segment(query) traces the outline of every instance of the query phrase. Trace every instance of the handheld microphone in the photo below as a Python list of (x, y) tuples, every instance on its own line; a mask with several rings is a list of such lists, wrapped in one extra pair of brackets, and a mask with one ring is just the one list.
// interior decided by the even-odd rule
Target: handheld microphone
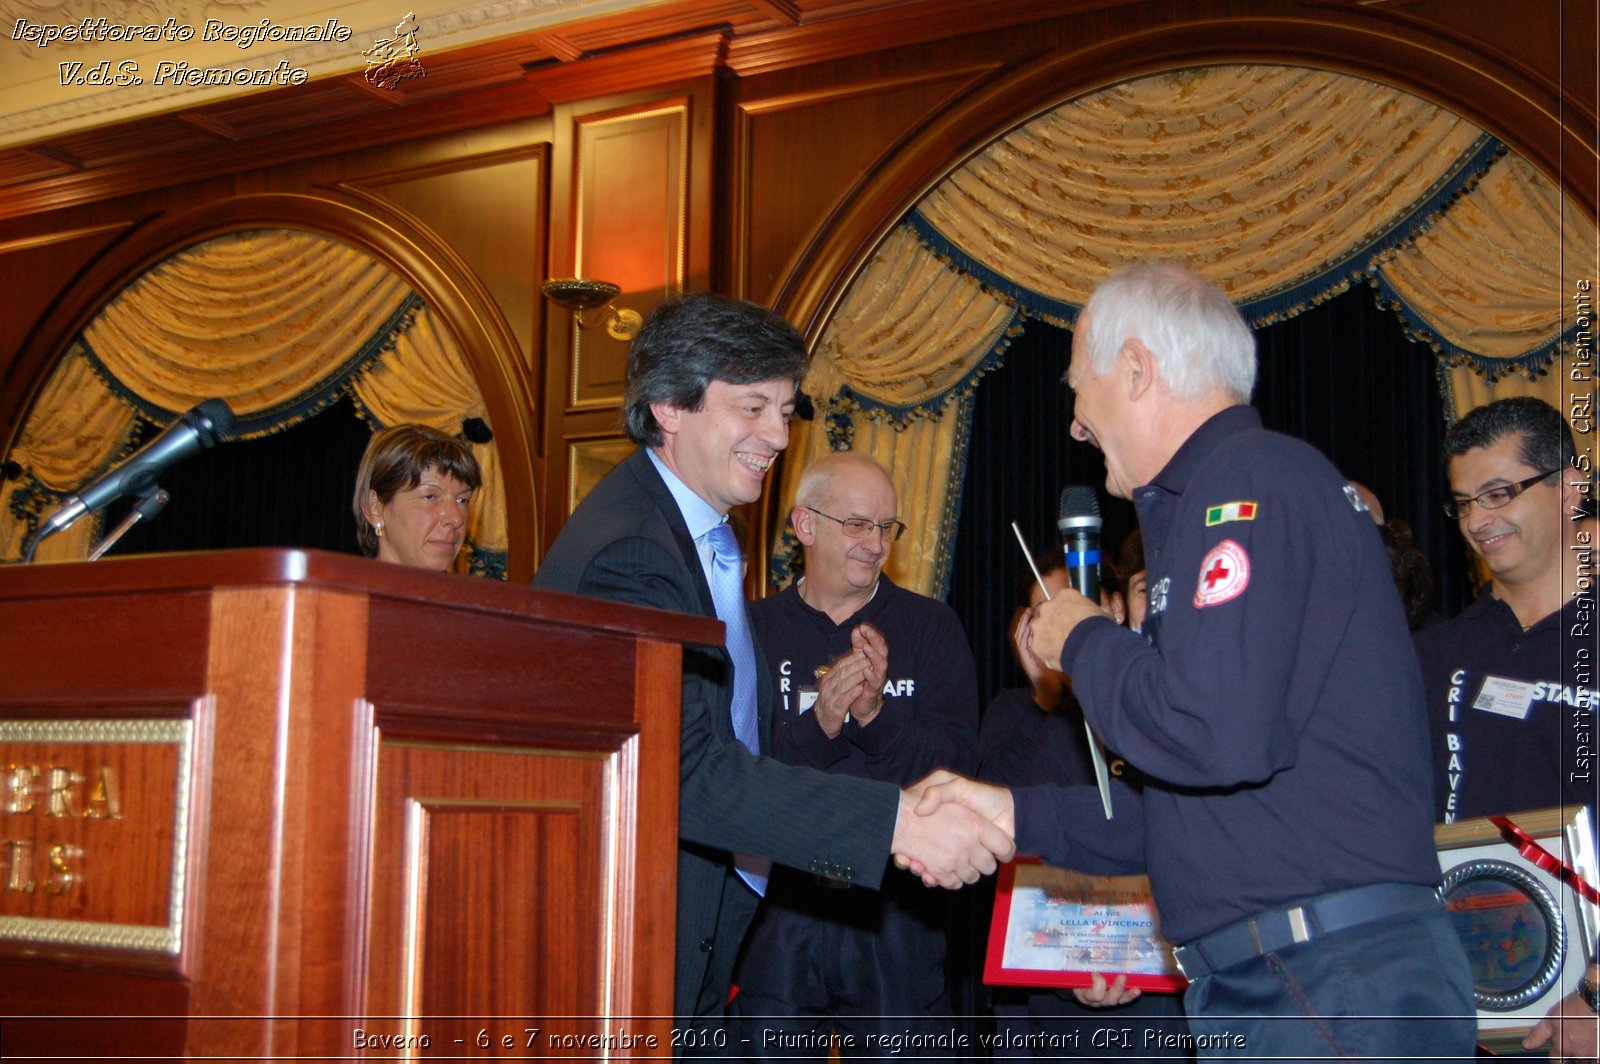
[(130, 494), (148, 495), (156, 486), (157, 480), (168, 467), (196, 452), (228, 438), (235, 425), (235, 417), (227, 403), (220, 399), (209, 399), (196, 406), (117, 467), (65, 499), (63, 506), (43, 523), (36, 534), (37, 539), (64, 530), (85, 514), (100, 510), (122, 496)]
[(1061, 535), (1066, 568), (1074, 588), (1098, 605), (1100, 601), (1100, 534), (1102, 523), (1097, 495), (1092, 487), (1076, 485), (1065, 488), (1061, 493), (1057, 526)]

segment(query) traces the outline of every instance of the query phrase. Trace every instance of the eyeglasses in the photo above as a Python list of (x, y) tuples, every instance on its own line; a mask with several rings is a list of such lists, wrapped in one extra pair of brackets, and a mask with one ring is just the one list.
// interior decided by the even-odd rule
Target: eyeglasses
[(1462, 497), (1453, 499), (1445, 503), (1444, 510), (1450, 518), (1459, 520), (1466, 517), (1473, 502), (1482, 510), (1494, 510), (1504, 507), (1521, 494), (1533, 486), (1560, 470), (1552, 469), (1518, 482), (1489, 489), (1472, 498)]
[(878, 530), (886, 541), (892, 542), (898, 540), (908, 527), (898, 520), (889, 520), (881, 523), (877, 523), (865, 518), (855, 517), (843, 519), (834, 517), (812, 507), (804, 506), (804, 508), (831, 521), (840, 524), (846, 537), (853, 539), (860, 539), (865, 537), (874, 529)]

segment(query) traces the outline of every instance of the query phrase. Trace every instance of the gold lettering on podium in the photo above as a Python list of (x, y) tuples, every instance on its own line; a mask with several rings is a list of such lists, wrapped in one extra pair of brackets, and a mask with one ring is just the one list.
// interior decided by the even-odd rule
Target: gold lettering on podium
[(82, 776), (70, 769), (57, 766), (53, 766), (50, 773), (49, 817), (73, 817), (78, 815), (73, 806), (73, 797), (72, 788), (82, 781)]
[(48, 860), (51, 872), (45, 888), (46, 892), (53, 895), (66, 894), (78, 880), (71, 862), (82, 856), (82, 850), (78, 847), (66, 844), (57, 844), (50, 848)]
[(38, 773), (37, 766), (9, 764), (5, 768), (4, 787), (5, 795), (4, 810), (7, 814), (18, 815), (32, 813), (34, 806), (33, 785)]
[(185, 918), (194, 724), (189, 718), (155, 717), (145, 708), (130, 719), (0, 720), (0, 954), (11, 952), (10, 943), (49, 944), (54, 947), (114, 948), (178, 954)]
[[(87, 781), (86, 777), (70, 766), (51, 765), (48, 770), (48, 798), (42, 814), (51, 818), (122, 819), (121, 807), (114, 771), (110, 766), (100, 766), (84, 800), (83, 811), (79, 811), (76, 800), (78, 787)], [(38, 781), (43, 774), (37, 765), (8, 764), (5, 770), (3, 812), (8, 815), (35, 815), (41, 812)]]
[(113, 772), (110, 767), (102, 767), (88, 798), (88, 807), (84, 813), (84, 817), (99, 818), (121, 819), (120, 803), (117, 798)]
[(10, 839), (5, 842), (7, 862), (7, 869), (5, 890), (9, 892), (31, 893), (34, 889), (35, 883), (32, 877), (32, 841), (21, 839)]

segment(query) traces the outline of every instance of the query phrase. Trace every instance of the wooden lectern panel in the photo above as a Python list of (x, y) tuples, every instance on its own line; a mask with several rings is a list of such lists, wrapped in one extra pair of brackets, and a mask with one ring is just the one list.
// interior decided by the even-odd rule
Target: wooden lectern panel
[(18, 663), (0, 682), (0, 1010), (7, 1055), (287, 1058), (465, 1056), (493, 1047), (497, 1052), (663, 1056), (670, 1053), (681, 643), (720, 641), (716, 622), (314, 553), (246, 551), (0, 569), (0, 626)]
[[(455, 1016), (524, 1017), (532, 1027), (551, 1027), (547, 1017), (600, 1016), (594, 1004), (608, 995), (602, 965), (610, 926), (605, 877), (617, 862), (607, 851), (608, 794), (615, 779), (615, 759), (589, 753), (532, 749), (486, 750), (388, 741), (380, 743), (375, 866), (399, 872), (375, 878), (368, 1005), (376, 1015), (419, 1017)], [(450, 1025), (412, 1019), (404, 1024), (408, 1035), (428, 1034), (435, 1045), (475, 1035), (485, 1022)]]

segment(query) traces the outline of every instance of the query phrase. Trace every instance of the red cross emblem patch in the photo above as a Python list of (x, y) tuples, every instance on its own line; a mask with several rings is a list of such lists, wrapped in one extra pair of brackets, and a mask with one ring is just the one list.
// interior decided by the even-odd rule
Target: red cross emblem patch
[(1199, 580), (1194, 598), (1194, 605), (1197, 609), (1224, 603), (1238, 596), (1246, 589), (1249, 579), (1249, 559), (1243, 547), (1229, 538), (1218, 544), (1207, 553), (1201, 562)]

